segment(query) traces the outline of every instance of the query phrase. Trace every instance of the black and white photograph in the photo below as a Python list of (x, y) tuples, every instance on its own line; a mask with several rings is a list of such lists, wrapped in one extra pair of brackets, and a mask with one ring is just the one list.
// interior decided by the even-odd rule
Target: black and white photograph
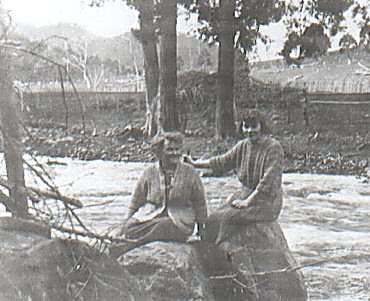
[(370, 301), (370, 0), (0, 0), (0, 301), (310, 301)]

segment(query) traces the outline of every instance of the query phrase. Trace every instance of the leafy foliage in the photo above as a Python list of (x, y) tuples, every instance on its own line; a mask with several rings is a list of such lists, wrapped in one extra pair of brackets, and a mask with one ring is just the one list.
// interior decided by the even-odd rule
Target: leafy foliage
[(339, 42), (340, 50), (341, 52), (350, 50), (351, 49), (357, 47), (357, 42), (353, 36), (351, 34), (347, 33), (341, 38)]
[(354, 2), (353, 0), (340, 0), (336, 1), (326, 0), (292, 0), (286, 7), (285, 17), (284, 20), (289, 32), (296, 32), (303, 35), (304, 30), (313, 23), (318, 23), (322, 25), (326, 31), (328, 31), (332, 37), (345, 28), (342, 24), (344, 20), (344, 14)]
[[(287, 40), (281, 53), (288, 63), (290, 64), (292, 63), (299, 64), (302, 59), (306, 57), (311, 57), (326, 54), (330, 46), (330, 40), (328, 36), (324, 33), (324, 29), (322, 25), (314, 23), (307, 27), (304, 31), (302, 35), (300, 35), (295, 32), (290, 33)], [(291, 57), (292, 50), (299, 50), (299, 55), (296, 59)]]
[[(288, 30), (288, 36), (281, 53), (288, 63), (298, 63), (305, 57), (310, 57), (325, 54), (330, 46), (330, 37), (334, 36), (345, 29), (343, 22), (345, 19), (344, 14), (353, 4), (355, 0), (341, 0), (337, 1), (323, 0), (292, 0), (286, 7), (284, 22)], [(291, 57), (292, 50), (299, 48), (299, 55), (297, 59)]]
[[(235, 32), (235, 46), (245, 52), (250, 51), (256, 44), (258, 39), (264, 42), (268, 42), (268, 38), (260, 33), (260, 26), (267, 25), (273, 22), (277, 22), (282, 18), (285, 6), (284, 1), (274, 0), (235, 0), (234, 24)], [(220, 16), (219, 6), (216, 1), (200, 0), (178, 1), (191, 12), (198, 14), (198, 20), (201, 25), (198, 31), (198, 33), (201, 39), (209, 43), (213, 43), (217, 42), (222, 26)]]
[(362, 2), (358, 1), (353, 7), (352, 12), (352, 17), (355, 18), (360, 29), (360, 45), (366, 46), (364, 47), (369, 50), (370, 46), (370, 15), (369, 11), (370, 9), (370, 5), (367, 0), (364, 5), (364, 2)]

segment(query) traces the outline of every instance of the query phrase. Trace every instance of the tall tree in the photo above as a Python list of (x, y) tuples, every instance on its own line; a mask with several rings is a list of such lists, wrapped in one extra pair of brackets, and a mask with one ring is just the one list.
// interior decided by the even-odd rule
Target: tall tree
[(179, 127), (178, 116), (176, 106), (177, 71), (177, 65), (176, 61), (177, 57), (177, 2), (173, 0), (161, 0), (159, 4), (160, 18), (160, 68), (159, 95), (160, 99), (159, 104), (159, 124), (161, 130), (168, 131), (177, 130)]
[[(219, 42), (219, 72), (224, 73), (219, 75), (219, 85), (218, 96), (218, 103), (216, 117), (217, 130), (216, 135), (221, 138), (230, 134), (231, 125), (234, 121), (231, 116), (229, 95), (231, 95), (233, 81), (231, 80), (233, 67), (223, 67), (224, 60), (230, 59), (230, 55), (220, 55), (226, 52), (222, 45), (227, 39), (222, 37), (224, 32), (228, 32), (229, 36), (228, 42), (234, 47), (240, 49), (245, 54), (253, 48), (259, 39), (265, 43), (269, 43), (269, 37), (262, 34), (260, 30), (262, 25), (266, 25), (283, 20), (288, 32), (288, 40), (291, 38), (302, 42), (305, 47), (304, 51), (305, 55), (313, 55), (325, 53), (330, 45), (329, 38), (344, 29), (344, 13), (355, 3), (353, 15), (361, 15), (362, 37), (364, 44), (369, 40), (370, 17), (368, 17), (369, 5), (360, 0), (292, 0), (288, 1), (276, 0), (182, 0), (185, 7), (191, 12), (197, 13), (201, 25), (199, 29), (200, 38), (208, 42)], [(234, 20), (229, 19), (230, 13), (233, 9)], [(234, 32), (229, 31), (234, 26)]]
[[(179, 129), (176, 105), (177, 67), (176, 61), (177, 53), (177, 34), (176, 30), (177, 20), (177, 1), (169, 0), (124, 0), (129, 6), (133, 7), (139, 11), (140, 30), (135, 33), (138, 38), (142, 42), (145, 62), (145, 72), (147, 87), (147, 110), (146, 133), (150, 135), (154, 135), (156, 131), (156, 121), (159, 129), (168, 131)], [(159, 46), (160, 50), (159, 55), (159, 69), (158, 66), (158, 56), (156, 48), (156, 29), (159, 29)], [(106, 0), (90, 0), (91, 5), (102, 5)], [(154, 21), (159, 18), (158, 24)], [(158, 113), (158, 118), (154, 115)]]
[(157, 103), (155, 99), (158, 93), (159, 81), (159, 68), (157, 46), (157, 39), (155, 19), (155, 4), (153, 0), (137, 0), (132, 3), (139, 11), (139, 17), (140, 29), (132, 31), (136, 38), (141, 42), (144, 56), (145, 84), (146, 82), (146, 122), (144, 128), (144, 133), (150, 137), (157, 133)]
[(219, 46), (218, 63), (217, 91), (216, 112), (216, 138), (222, 138), (229, 137), (235, 135), (234, 112), (234, 101), (233, 97), (234, 83), (234, 44), (235, 28), (234, 24), (235, 0), (220, 0), (219, 11), (219, 21), (218, 42)]
[(219, 44), (218, 79), (218, 92), (216, 110), (216, 138), (222, 138), (235, 135), (234, 114), (233, 115), (234, 101), (233, 97), (234, 75), (234, 51), (237, 47), (242, 51), (244, 55), (256, 45), (258, 39), (267, 42), (268, 40), (259, 30), (261, 25), (266, 25), (281, 19), (284, 5), (284, 1), (276, 0), (190, 0), (189, 1), (183, 0), (185, 6), (190, 12), (194, 12), (198, 14), (198, 19), (202, 25), (199, 29), (200, 38), (208, 42), (215, 42)]
[[(28, 216), (28, 209), (25, 185), (23, 162), (22, 143), (19, 126), (19, 120), (16, 111), (14, 96), (13, 85), (10, 74), (11, 66), (11, 57), (7, 50), (0, 44), (0, 128), (3, 139), (4, 156), (5, 160), (9, 194), (9, 203), (7, 209), (16, 216), (24, 218)], [(8, 31), (10, 27), (10, 22), (5, 21), (0, 1), (0, 43), (2, 43), (7, 40)]]

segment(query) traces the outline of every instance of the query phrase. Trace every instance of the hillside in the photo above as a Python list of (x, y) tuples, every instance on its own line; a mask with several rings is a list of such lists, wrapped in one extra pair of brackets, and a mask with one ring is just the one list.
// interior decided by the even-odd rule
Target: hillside
[(301, 88), (305, 87), (310, 92), (354, 93), (366, 93), (370, 92), (370, 58), (368, 51), (362, 48), (358, 48), (346, 52), (334, 51), (322, 57), (305, 59), (300, 66), (289, 66), (282, 60), (276, 60), (257, 63), (251, 66), (251, 76), (266, 83), (272, 83)]
[(15, 32), (31, 40), (38, 40), (45, 39), (51, 36), (56, 35), (70, 37), (74, 39), (84, 39), (91, 40), (97, 38), (94, 34), (90, 32), (80, 25), (67, 23), (59, 23), (54, 25), (42, 26), (38, 26), (27, 24), (18, 23), (15, 27)]
[[(89, 56), (98, 56), (104, 60), (106, 59), (117, 60), (128, 69), (132, 69), (134, 62), (142, 69), (143, 67), (143, 57), (141, 45), (133, 36), (130, 32), (126, 32), (121, 35), (113, 37), (99, 37), (88, 31), (80, 25), (64, 23), (59, 24), (39, 27), (30, 25), (18, 24), (15, 29), (15, 34), (20, 37), (33, 41), (46, 39), (52, 36), (57, 36), (66, 37), (72, 41), (78, 41), (76, 42), (86, 41), (88, 50)], [(215, 70), (217, 65), (217, 46), (210, 46), (203, 42), (199, 41), (196, 37), (180, 33), (178, 36), (178, 55), (182, 62), (181, 69), (185, 70), (201, 68), (199, 56), (209, 56), (209, 63), (208, 70)], [(53, 41), (53, 46), (63, 46), (61, 41)]]

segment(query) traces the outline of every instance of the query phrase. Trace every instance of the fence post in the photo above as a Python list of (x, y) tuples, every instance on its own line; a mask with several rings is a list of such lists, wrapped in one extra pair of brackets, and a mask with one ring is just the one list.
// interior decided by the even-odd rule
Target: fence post
[(4, 154), (7, 175), (10, 204), (10, 208), (7, 208), (16, 216), (24, 218), (28, 216), (28, 208), (25, 184), (23, 162), (22, 146), (20, 133), (18, 116), (15, 103), (13, 86), (10, 75), (10, 58), (3, 49), (0, 49), (0, 128), (3, 136)]
[(303, 91), (304, 100), (303, 105), (303, 115), (306, 129), (309, 125), (309, 121), (308, 108), (308, 102), (307, 91), (305, 88)]

